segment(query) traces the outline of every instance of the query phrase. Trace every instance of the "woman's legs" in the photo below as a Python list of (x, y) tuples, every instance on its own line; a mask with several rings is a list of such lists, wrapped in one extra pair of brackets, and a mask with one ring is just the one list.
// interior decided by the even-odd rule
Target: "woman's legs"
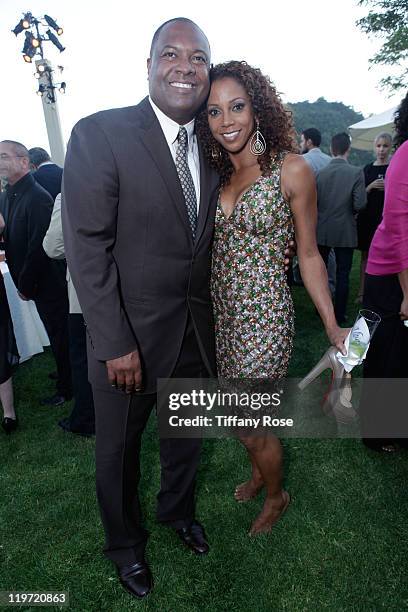
[(12, 381), (11, 377), (4, 382), (0, 384), (0, 402), (2, 405), (4, 414), (4, 418), (8, 418), (15, 419), (16, 417), (14, 407), (14, 403)]
[[(247, 501), (252, 498), (256, 496), (262, 488), (264, 484), (262, 476), (254, 457), (248, 448), (246, 448), (251, 464), (252, 468), (251, 479), (237, 486), (235, 492), (234, 496), (237, 501)], [(245, 447), (245, 443), (242, 440), (242, 442)]]
[[(255, 535), (261, 533), (269, 532), (289, 503), (289, 496), (287, 492), (282, 490), (282, 475), (283, 453), (282, 445), (276, 436), (268, 435), (264, 436), (243, 436), (239, 438), (246, 448), (251, 458), (251, 464), (256, 466), (256, 472), (260, 474), (264, 485), (266, 489), (266, 496), (263, 508), (258, 516), (253, 523), (250, 530), (250, 535)], [(253, 483), (259, 482), (259, 479)]]

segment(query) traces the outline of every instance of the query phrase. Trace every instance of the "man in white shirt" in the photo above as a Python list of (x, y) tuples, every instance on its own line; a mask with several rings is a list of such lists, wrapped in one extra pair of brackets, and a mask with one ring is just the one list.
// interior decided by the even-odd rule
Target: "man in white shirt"
[[(138, 106), (101, 112), (81, 120), (73, 129), (64, 168), (62, 217), (67, 261), (87, 325), (89, 374), (94, 396), (96, 419), (96, 467), (98, 499), (106, 537), (105, 554), (116, 564), (121, 585), (135, 597), (145, 597), (152, 589), (151, 573), (144, 557), (147, 533), (143, 528), (138, 495), (140, 443), (142, 434), (156, 400), (156, 382), (158, 378), (198, 378), (215, 373), (214, 333), (209, 288), (210, 256), (218, 178), (206, 165), (194, 132), (194, 117), (207, 98), (209, 87), (210, 50), (207, 38), (197, 25), (181, 17), (165, 23), (155, 33), (148, 62), (149, 94)], [(161, 481), (157, 513), (158, 520), (174, 529), (184, 545), (197, 554), (205, 554), (209, 548), (203, 528), (194, 518), (194, 489), (201, 444), (199, 439), (160, 439)]]
[[(332, 158), (328, 155), (321, 151), (320, 147), (321, 141), (321, 134), (319, 130), (315, 128), (308, 128), (301, 133), (300, 144), (301, 153), (313, 171), (316, 178), (319, 171), (326, 167), (330, 162)], [(328, 258), (327, 265), (328, 276), (329, 284), (332, 295), (334, 295), (336, 287), (336, 260), (333, 251), (330, 251)]]
[[(92, 392), (87, 375), (86, 334), (84, 321), (77, 295), (67, 268), (67, 280), (69, 307), (68, 327), (69, 331), (69, 353), (71, 368), (74, 400), (74, 404), (70, 415), (60, 420), (57, 424), (65, 431), (88, 437), (95, 434), (95, 416)], [(43, 248), (47, 255), (52, 259), (65, 261), (65, 250), (62, 230), (61, 211), (61, 194), (58, 194), (55, 200), (49, 227), (43, 241)]]

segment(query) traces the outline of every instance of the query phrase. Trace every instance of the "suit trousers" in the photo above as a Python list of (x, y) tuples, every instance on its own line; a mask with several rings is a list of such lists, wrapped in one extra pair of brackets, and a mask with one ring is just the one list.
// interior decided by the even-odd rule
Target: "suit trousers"
[[(335, 304), (334, 306), (335, 314), (338, 324), (343, 324), (346, 319), (346, 312), (349, 290), (349, 277), (352, 265), (354, 248), (350, 247), (333, 247), (336, 263), (336, 276), (335, 299)], [(329, 254), (332, 247), (319, 245), (319, 251), (325, 263), (326, 267), (328, 266)]]
[(79, 313), (69, 314), (69, 339), (70, 359), (72, 374), (74, 405), (69, 420), (71, 431), (92, 434), (95, 434), (95, 415), (93, 398), (91, 385), (88, 380), (87, 367), (86, 330), (83, 315)]
[(69, 307), (66, 286), (64, 290), (57, 290), (51, 293), (45, 293), (35, 296), (34, 299), (38, 312), (48, 334), (53, 355), (56, 362), (57, 370), (57, 393), (68, 399), (72, 399), (72, 388), (71, 369), (69, 357), (69, 346), (68, 319)]
[[(147, 531), (143, 528), (138, 489), (140, 474), (140, 452), (142, 435), (156, 400), (156, 394), (136, 395), (127, 395), (120, 391), (103, 389), (93, 386), (96, 418), (96, 472), (97, 494), (106, 540), (104, 551), (106, 556), (120, 567), (140, 561), (143, 557), (147, 539)], [(161, 487), (157, 499), (157, 520), (177, 529), (190, 524), (194, 517), (194, 496), (196, 476), (201, 448), (201, 439), (160, 439)], [(203, 362), (191, 319), (189, 318), (178, 360), (172, 375), (179, 378), (198, 378), (208, 375)]]

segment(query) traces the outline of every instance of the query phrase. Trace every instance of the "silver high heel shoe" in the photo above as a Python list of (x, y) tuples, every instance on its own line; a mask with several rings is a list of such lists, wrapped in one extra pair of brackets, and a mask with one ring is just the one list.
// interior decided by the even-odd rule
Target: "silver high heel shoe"
[(316, 365), (298, 384), (299, 389), (303, 390), (325, 370), (332, 369), (332, 380), (328, 391), (323, 400), (322, 409), (326, 415), (334, 415), (338, 423), (347, 424), (353, 422), (357, 416), (351, 402), (352, 398), (351, 377), (350, 373), (345, 372), (343, 365), (336, 359), (337, 348), (331, 346), (326, 352)]
[(344, 366), (337, 360), (336, 355), (338, 348), (331, 346), (311, 371), (299, 382), (298, 386), (300, 390), (303, 390), (324, 371), (327, 369), (331, 369), (333, 374), (332, 379), (342, 379), (344, 372)]

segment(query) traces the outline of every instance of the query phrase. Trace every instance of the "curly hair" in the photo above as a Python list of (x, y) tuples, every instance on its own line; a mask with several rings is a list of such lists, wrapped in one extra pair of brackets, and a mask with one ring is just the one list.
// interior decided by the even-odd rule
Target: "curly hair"
[[(275, 87), (267, 76), (263, 75), (259, 69), (251, 67), (244, 61), (230, 61), (212, 67), (210, 73), (210, 82), (212, 83), (223, 78), (232, 78), (242, 85), (250, 99), (254, 116), (259, 120), (259, 128), (265, 139), (266, 145), (265, 153), (258, 158), (262, 174), (267, 175), (271, 168), (274, 154), (284, 151), (298, 152), (298, 147), (296, 143), (291, 111), (285, 109)], [(233, 171), (233, 166), (227, 153), (213, 137), (209, 128), (207, 110), (203, 109), (196, 119), (196, 130), (210, 166), (216, 170), (220, 176), (222, 185), (228, 183)]]
[(402, 100), (400, 105), (395, 113), (394, 123), (396, 132), (394, 139), (394, 147), (397, 148), (404, 142), (408, 139), (408, 90), (405, 98)]

